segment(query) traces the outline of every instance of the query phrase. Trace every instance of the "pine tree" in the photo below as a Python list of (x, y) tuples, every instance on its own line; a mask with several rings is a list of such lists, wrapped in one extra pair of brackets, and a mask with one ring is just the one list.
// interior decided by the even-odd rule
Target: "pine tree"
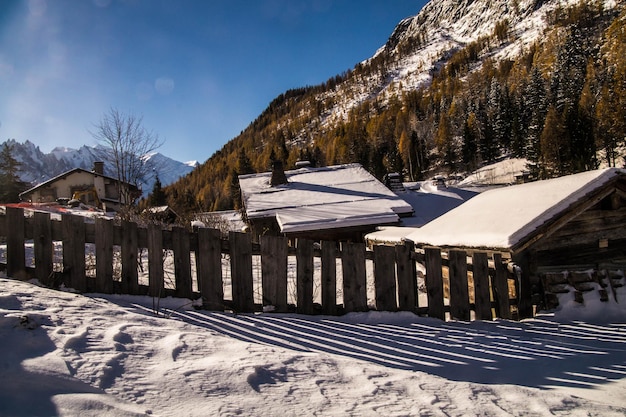
[(237, 175), (244, 175), (254, 173), (254, 170), (251, 162), (243, 147), (239, 149), (236, 169)]
[(167, 204), (166, 195), (162, 188), (162, 184), (157, 174), (153, 187), (152, 191), (149, 197), (149, 202), (148, 202), (151, 207), (156, 207), (163, 206)]
[(473, 171), (479, 166), (480, 160), (478, 152), (478, 145), (480, 134), (480, 130), (475, 112), (470, 112), (464, 124), (463, 129), (462, 161), (466, 166), (469, 171)]
[(617, 19), (610, 25), (605, 36), (607, 40), (601, 51), (604, 73), (599, 77), (602, 81), (599, 89), (595, 112), (596, 129), (598, 133), (596, 140), (597, 146), (603, 149), (607, 163), (611, 166), (618, 166), (618, 149), (626, 143), (626, 7)]
[(14, 203), (20, 201), (19, 196), (20, 193), (28, 188), (28, 184), (23, 181), (19, 178), (20, 163), (13, 157), (13, 145), (11, 145), (7, 142), (5, 142), (0, 153), (0, 202), (7, 203)]
[(548, 109), (543, 130), (541, 136), (540, 174), (541, 178), (549, 178), (562, 175), (568, 171), (566, 159), (569, 153), (569, 139), (562, 115), (555, 106), (550, 106)]
[(451, 170), (454, 170), (455, 160), (456, 162), (455, 151), (453, 143), (452, 127), (449, 116), (447, 112), (442, 112), (439, 121), (436, 136), (436, 145), (442, 159), (443, 164)]
[(552, 78), (550, 91), (553, 105), (559, 115), (568, 143), (561, 142), (559, 154), (560, 164), (560, 170), (562, 174), (573, 173), (588, 169), (593, 166), (595, 159), (595, 149), (593, 145), (593, 138), (590, 128), (591, 121), (584, 117), (584, 114), (579, 107), (586, 78), (587, 64), (587, 52), (584, 37), (580, 29), (574, 26), (567, 37), (565, 42), (558, 52)]
[(527, 138), (524, 150), (524, 155), (529, 162), (527, 167), (531, 175), (536, 178), (540, 175), (541, 167), (541, 136), (547, 111), (546, 106), (546, 93), (545, 82), (538, 67), (536, 65), (532, 70), (529, 84), (527, 86), (524, 96), (526, 97), (524, 108), (526, 114), (525, 121), (527, 124)]

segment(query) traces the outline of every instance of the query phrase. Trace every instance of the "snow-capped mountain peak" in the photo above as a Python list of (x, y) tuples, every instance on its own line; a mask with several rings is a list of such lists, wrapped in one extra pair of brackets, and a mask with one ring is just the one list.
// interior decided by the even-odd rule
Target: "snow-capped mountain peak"
[[(11, 139), (6, 142), (13, 148), (13, 157), (21, 164), (20, 178), (32, 186), (75, 168), (80, 168), (91, 171), (95, 161), (108, 161), (108, 149), (102, 145), (92, 146), (83, 145), (78, 149), (63, 147), (56, 147), (49, 153), (43, 153), (38, 146), (27, 140), (23, 144)], [(151, 191), (157, 176), (163, 186), (170, 184), (192, 171), (197, 165), (196, 161), (184, 163), (169, 158), (157, 152), (144, 157), (144, 163), (148, 165), (153, 175), (149, 175), (141, 185), (145, 196)], [(104, 170), (106, 175), (114, 177), (116, 176), (112, 166), (105, 164)]]

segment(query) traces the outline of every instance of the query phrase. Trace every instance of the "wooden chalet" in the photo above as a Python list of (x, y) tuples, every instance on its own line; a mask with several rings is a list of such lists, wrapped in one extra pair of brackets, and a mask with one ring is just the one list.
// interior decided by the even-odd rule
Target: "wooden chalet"
[(251, 233), (256, 237), (263, 235), (281, 235), (290, 238), (304, 238), (313, 240), (362, 241), (364, 234), (375, 230), (377, 226), (398, 224), (401, 217), (413, 216), (413, 208), (358, 164), (351, 164), (314, 168), (305, 165), (295, 170), (283, 171), (281, 163), (276, 163), (271, 172), (239, 176), (239, 181), (244, 209), (244, 218)]
[[(96, 162), (92, 171), (79, 168), (72, 169), (37, 185), (19, 194), (20, 200), (32, 203), (51, 203), (62, 199), (67, 201), (76, 196), (85, 204), (97, 207), (106, 210), (117, 210), (124, 205), (131, 203), (130, 201), (125, 201), (125, 196), (137, 197), (141, 195), (141, 191), (134, 185), (122, 182), (117, 179), (104, 174), (104, 166), (102, 162)], [(120, 187), (124, 188), (127, 192), (120, 193)]]
[[(532, 316), (533, 304), (541, 304), (545, 299), (546, 287), (556, 283), (545, 279), (551, 272), (563, 277), (561, 284), (570, 284), (582, 292), (592, 287), (578, 286), (574, 275), (562, 271), (572, 271), (590, 277), (589, 270), (606, 275), (607, 281), (597, 277), (593, 278), (603, 288), (611, 285), (611, 271), (626, 271), (626, 170), (612, 168), (586, 172), (548, 180), (517, 185), (486, 191), (420, 228), (406, 234), (404, 239), (414, 242), (418, 247), (433, 246), (464, 249), (468, 253), (479, 251), (498, 251), (511, 258), (511, 264), (520, 275), (518, 293), (520, 318)], [(623, 281), (623, 274), (615, 283)]]

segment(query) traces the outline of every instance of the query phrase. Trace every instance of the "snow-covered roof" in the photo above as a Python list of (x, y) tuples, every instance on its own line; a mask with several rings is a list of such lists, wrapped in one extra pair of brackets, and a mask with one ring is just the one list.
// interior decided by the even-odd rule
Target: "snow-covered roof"
[(626, 174), (625, 170), (611, 168), (600, 170), (590, 171), (548, 180), (489, 190), (480, 194), (438, 218), (406, 235), (406, 238), (416, 243), (439, 246), (479, 247), (490, 248), (512, 248), (545, 223), (562, 213), (586, 195), (598, 189), (617, 176)]
[(275, 217), (283, 233), (291, 233), (312, 230), (394, 223), (398, 221), (400, 216), (411, 215), (413, 208), (385, 186), (359, 164), (347, 164), (320, 168), (306, 168), (284, 171), (289, 183), (272, 187), (269, 183), (271, 172), (239, 176), (239, 181), (247, 216), (250, 220)]

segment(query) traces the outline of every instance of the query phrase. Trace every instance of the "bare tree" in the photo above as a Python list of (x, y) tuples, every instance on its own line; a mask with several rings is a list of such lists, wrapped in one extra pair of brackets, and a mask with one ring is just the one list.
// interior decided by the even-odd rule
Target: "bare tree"
[(130, 113), (124, 113), (112, 107), (95, 126), (95, 131), (89, 133), (100, 143), (110, 149), (108, 162), (114, 166), (117, 176), (120, 201), (127, 205), (131, 205), (138, 196), (133, 195), (132, 191), (122, 183), (138, 186), (150, 171), (144, 160), (146, 156), (160, 147), (163, 143), (156, 134), (145, 129), (143, 125), (143, 117)]

